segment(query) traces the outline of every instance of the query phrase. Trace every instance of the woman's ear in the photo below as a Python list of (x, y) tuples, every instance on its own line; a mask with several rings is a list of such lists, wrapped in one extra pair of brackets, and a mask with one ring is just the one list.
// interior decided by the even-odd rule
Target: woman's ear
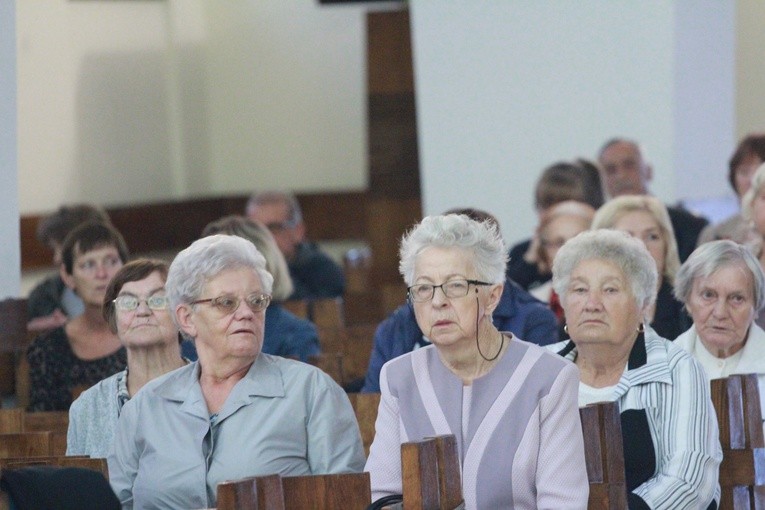
[(68, 273), (64, 264), (62, 262), (59, 266), (60, 277), (67, 287), (76, 292), (75, 282), (73, 276)]
[(493, 285), (490, 289), (489, 296), (486, 307), (486, 314), (491, 315), (498, 305), (502, 295), (504, 287), (504, 283)]
[(175, 310), (176, 319), (180, 328), (185, 335), (192, 338), (196, 338), (196, 328), (192, 312), (191, 305), (183, 304), (179, 304)]

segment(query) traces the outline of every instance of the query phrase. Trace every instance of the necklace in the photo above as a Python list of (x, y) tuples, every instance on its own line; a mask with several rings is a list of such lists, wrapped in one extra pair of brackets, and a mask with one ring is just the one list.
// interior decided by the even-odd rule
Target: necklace
[(482, 352), (480, 347), (480, 343), (478, 341), (478, 337), (476, 334), (476, 342), (479, 354), (486, 361), (490, 362), (496, 360), (502, 351), (504, 344), (505, 339), (505, 335), (499, 332), (501, 341), (499, 348), (493, 357), (487, 358)]

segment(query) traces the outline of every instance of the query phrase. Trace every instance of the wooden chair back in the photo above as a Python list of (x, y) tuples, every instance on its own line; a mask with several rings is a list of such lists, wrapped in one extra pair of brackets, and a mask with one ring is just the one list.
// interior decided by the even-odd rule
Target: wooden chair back
[(282, 306), (288, 311), (301, 318), (305, 319), (309, 319), (309, 308), (307, 300), (288, 300), (281, 303)]
[(605, 402), (590, 405), (579, 409), (584, 437), (585, 457), (590, 490), (588, 505), (588, 510), (627, 510), (627, 496), (624, 458), (620, 416), (617, 402)]
[(61, 432), (66, 433), (68, 429), (69, 419), (68, 411), (47, 411), (43, 412), (29, 412), (24, 414), (23, 421), (24, 431), (29, 432), (42, 431)]
[(279, 475), (267, 475), (269, 476), (252, 477), (239, 480), (222, 482), (217, 485), (217, 510), (285, 510), (282, 480)]
[(357, 473), (314, 475), (282, 477), (285, 508), (291, 510), (333, 510), (342, 508), (363, 510), (371, 504), (371, 488), (369, 472)]
[(0, 395), (10, 395), (15, 392), (16, 384), (16, 360), (24, 354), (27, 343), (27, 299), (9, 298), (0, 302)]
[(43, 457), (51, 455), (51, 432), (23, 432), (21, 433), (0, 434), (0, 458), (23, 457)]
[(47, 465), (63, 467), (78, 467), (101, 472), (108, 481), (108, 468), (106, 458), (93, 458), (86, 456), (42, 456), (40, 457), (16, 457), (0, 459), (0, 470), (11, 469), (39, 465)]
[(456, 441), (454, 435), (445, 435), (414, 442), (405, 443), (401, 445), (403, 510), (453, 510), (460, 507), (463, 503), (459, 462)]
[(344, 341), (343, 352), (344, 356), (343, 367), (346, 383), (360, 378), (363, 379), (367, 372), (372, 350), (374, 345), (374, 335), (377, 328), (377, 324), (360, 324), (352, 326), (348, 326), (344, 328)]
[(757, 377), (756, 374), (734, 375), (724, 379), (711, 380), (711, 394), (717, 417), (720, 430), (720, 440), (723, 451), (723, 458), (720, 468), (720, 482), (722, 493), (719, 507), (737, 510), (765, 508), (765, 443), (763, 437), (763, 426)]
[(353, 248), (346, 251), (343, 257), (343, 268), (345, 279), (345, 292), (353, 294), (362, 294), (368, 291), (371, 283), (372, 253), (368, 247), (363, 248)]
[(348, 397), (354, 410), (359, 427), (366, 455), (368, 456), (370, 447), (375, 435), (375, 426), (381, 395), (378, 393), (349, 393)]
[(24, 431), (25, 410), (21, 408), (10, 408), (8, 409), (0, 409), (0, 434), (19, 433)]
[(343, 306), (343, 298), (325, 298), (315, 299), (310, 302), (310, 318), (318, 328), (342, 328), (345, 324)]
[(217, 510), (332, 510), (343, 508), (364, 510), (371, 502), (371, 490), (369, 473), (352, 473), (348, 474), (313, 475), (281, 477), (277, 475), (271, 475), (224, 482), (218, 485)]

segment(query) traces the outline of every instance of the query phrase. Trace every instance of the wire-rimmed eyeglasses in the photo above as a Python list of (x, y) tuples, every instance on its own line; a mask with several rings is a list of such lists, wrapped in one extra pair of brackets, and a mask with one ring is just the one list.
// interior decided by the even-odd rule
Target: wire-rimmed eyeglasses
[[(224, 314), (229, 314), (237, 310), (242, 300), (240, 297), (232, 295), (222, 295), (214, 298), (202, 299), (190, 302), (191, 305), (200, 304), (209, 304), (214, 308)], [(271, 301), (271, 296), (267, 294), (252, 294), (244, 298), (244, 301), (253, 312), (260, 312), (266, 309), (269, 305)]]
[(458, 279), (449, 281), (439, 285), (427, 284), (418, 284), (408, 287), (407, 291), (410, 299), (414, 302), (426, 302), (434, 298), (436, 288), (440, 288), (447, 298), (459, 298), (467, 295), (471, 285), (482, 286), (488, 286), (493, 284), (477, 280), (463, 279)]
[(134, 311), (139, 307), (141, 302), (145, 302), (150, 309), (155, 310), (162, 310), (168, 308), (168, 298), (164, 295), (152, 295), (145, 299), (141, 299), (136, 296), (126, 294), (119, 296), (112, 301), (118, 309), (122, 311)]

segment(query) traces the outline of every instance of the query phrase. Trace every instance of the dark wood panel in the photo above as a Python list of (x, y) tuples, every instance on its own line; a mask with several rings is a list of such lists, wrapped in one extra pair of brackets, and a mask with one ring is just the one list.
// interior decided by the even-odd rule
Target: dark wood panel
[(367, 13), (367, 46), (368, 90), (369, 94), (384, 94), (410, 92), (414, 92), (414, 80), (413, 73), (409, 13), (407, 9), (395, 11), (387, 11)]
[[(158, 203), (139, 204), (106, 208), (114, 225), (123, 235), (132, 253), (141, 253), (180, 250), (198, 238), (206, 224), (228, 214), (242, 214), (246, 208), (247, 194), (213, 198), (196, 198)], [(316, 240), (366, 239), (365, 206), (368, 196), (365, 191), (335, 192), (300, 194), (296, 195), (303, 209), (308, 238)], [(52, 252), (35, 238), (36, 227), (43, 215), (21, 217), (21, 248), (22, 270), (46, 267), (51, 264)]]

